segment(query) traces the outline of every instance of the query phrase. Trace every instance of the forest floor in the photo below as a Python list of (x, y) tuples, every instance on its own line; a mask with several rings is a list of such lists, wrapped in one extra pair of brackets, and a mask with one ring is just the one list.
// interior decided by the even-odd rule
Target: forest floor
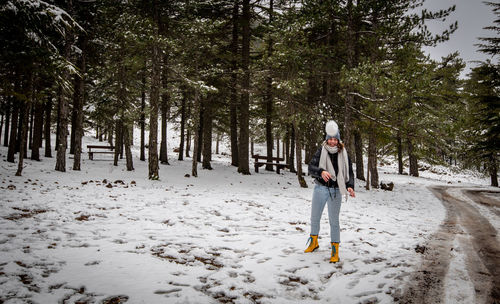
[[(470, 172), (453, 172), (443, 167), (426, 167), (420, 178), (398, 175), (391, 162), (381, 162), (380, 175), (382, 180), (395, 182), (394, 191), (366, 190), (362, 181), (357, 180), (356, 197), (343, 203), (341, 211), (341, 232), (340, 263), (330, 264), (328, 217), (325, 210), (321, 223), (320, 248), (313, 253), (304, 254), (309, 231), (309, 218), (313, 186), (311, 178), (307, 178), (309, 188), (300, 188), (295, 175), (285, 170), (280, 174), (263, 170), (248, 176), (238, 174), (226, 155), (213, 155), (212, 170), (198, 170), (198, 178), (186, 177), (191, 172), (191, 159), (177, 162), (175, 154), (170, 155), (170, 165), (161, 165), (159, 182), (147, 180), (147, 162), (140, 162), (134, 149), (134, 171), (126, 172), (124, 159), (115, 167), (110, 156), (97, 156), (91, 162), (85, 153), (81, 171), (71, 171), (72, 158), (67, 159), (68, 172), (54, 172), (55, 159), (45, 158), (40, 162), (26, 160), (22, 178), (14, 176), (18, 165), (5, 162), (7, 149), (0, 146), (0, 303), (327, 303), (392, 303), (428, 299), (419, 303), (481, 303), (491, 301), (498, 286), (498, 231), (500, 227), (498, 194), (496, 189), (487, 186), (488, 180)], [(85, 137), (84, 146), (95, 141)]]

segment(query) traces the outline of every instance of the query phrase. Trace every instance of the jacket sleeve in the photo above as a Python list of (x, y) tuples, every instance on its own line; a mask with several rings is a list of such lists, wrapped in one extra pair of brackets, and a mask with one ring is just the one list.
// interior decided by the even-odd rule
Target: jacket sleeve
[(349, 157), (348, 156), (349, 170), (349, 179), (346, 184), (346, 188), (352, 188), (354, 191), (355, 187), (355, 179), (352, 166), (352, 163)]
[(321, 152), (321, 146), (316, 152), (312, 158), (308, 166), (308, 171), (311, 176), (315, 178), (320, 178), (322, 173), (323, 169), (319, 168), (319, 164)]

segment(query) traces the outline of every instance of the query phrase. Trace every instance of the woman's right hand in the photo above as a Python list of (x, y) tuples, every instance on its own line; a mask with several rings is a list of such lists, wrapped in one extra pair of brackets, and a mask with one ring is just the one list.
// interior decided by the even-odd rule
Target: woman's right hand
[(331, 178), (331, 174), (328, 171), (324, 170), (323, 172), (322, 170), (321, 176), (324, 180), (325, 182), (329, 182), (327, 181)]

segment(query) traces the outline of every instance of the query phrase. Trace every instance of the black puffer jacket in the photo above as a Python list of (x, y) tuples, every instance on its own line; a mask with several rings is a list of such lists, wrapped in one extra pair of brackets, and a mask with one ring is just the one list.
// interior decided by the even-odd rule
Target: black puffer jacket
[[(329, 180), (326, 183), (321, 176), (321, 174), (324, 169), (319, 168), (319, 163), (322, 149), (321, 145), (312, 158), (308, 166), (308, 171), (311, 176), (315, 178), (316, 182), (324, 186), (338, 188), (337, 181)], [(349, 179), (346, 183), (346, 188), (350, 188), (354, 189), (354, 175), (350, 158), (348, 156), (349, 168)], [(338, 153), (333, 154), (329, 153), (330, 158), (333, 166), (336, 173), (338, 172), (338, 163), (337, 159), (338, 157)]]

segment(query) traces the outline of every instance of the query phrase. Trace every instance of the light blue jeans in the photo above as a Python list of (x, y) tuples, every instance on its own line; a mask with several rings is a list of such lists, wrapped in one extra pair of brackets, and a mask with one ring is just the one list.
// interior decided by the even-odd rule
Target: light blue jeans
[(331, 242), (340, 243), (340, 237), (339, 214), (341, 206), (342, 196), (338, 188), (330, 188), (316, 183), (313, 193), (311, 213), (311, 235), (319, 235), (321, 217), (326, 203), (328, 202), (328, 209), (330, 229)]

